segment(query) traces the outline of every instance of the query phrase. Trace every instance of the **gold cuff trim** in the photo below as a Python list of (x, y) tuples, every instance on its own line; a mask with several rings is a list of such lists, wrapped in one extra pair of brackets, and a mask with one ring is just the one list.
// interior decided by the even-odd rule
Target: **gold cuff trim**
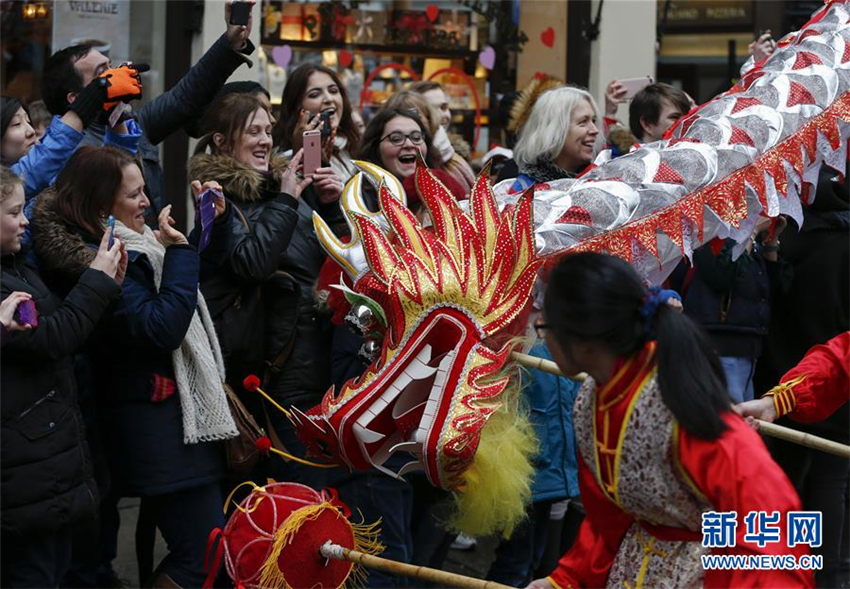
[(808, 375), (802, 375), (787, 382), (781, 383), (763, 395), (763, 397), (772, 396), (777, 419), (791, 412), (796, 408), (797, 400), (793, 388), (806, 380)]

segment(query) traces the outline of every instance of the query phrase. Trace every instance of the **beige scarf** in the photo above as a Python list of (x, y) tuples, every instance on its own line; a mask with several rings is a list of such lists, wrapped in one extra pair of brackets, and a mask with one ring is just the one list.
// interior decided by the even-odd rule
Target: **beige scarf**
[[(220, 347), (211, 317), (202, 294), (197, 292), (197, 306), (182, 344), (172, 354), (173, 367), (181, 404), (184, 438), (185, 444), (233, 438), (237, 436), (238, 432), (229, 408), (223, 384), (225, 377), (225, 369)], [(120, 238), (126, 245), (127, 249), (144, 254), (153, 267), (155, 284), (158, 292), (160, 287), (166, 250), (157, 240), (152, 230), (145, 225), (144, 233), (140, 234), (116, 220), (115, 227)]]

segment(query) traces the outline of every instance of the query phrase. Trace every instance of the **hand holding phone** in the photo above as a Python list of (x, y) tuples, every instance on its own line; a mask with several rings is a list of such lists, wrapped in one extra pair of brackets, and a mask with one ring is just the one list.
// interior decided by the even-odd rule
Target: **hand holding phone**
[(320, 119), (322, 122), (321, 131), (321, 135), (323, 139), (329, 137), (332, 131), (330, 120), (331, 116), (331, 110), (326, 110), (320, 113)]
[(303, 177), (311, 176), (321, 166), (322, 146), (322, 135), (320, 129), (306, 131), (302, 134), (303, 144)]
[(231, 11), (229, 23), (235, 26), (247, 26), (252, 4), (244, 1), (233, 0), (231, 7)]
[(107, 222), (108, 229), (109, 233), (108, 249), (112, 249), (114, 242), (114, 233), (115, 219), (113, 215), (109, 215)]
[(197, 250), (199, 254), (204, 251), (209, 244), (216, 215), (216, 199), (222, 197), (222, 193), (213, 188), (209, 188), (198, 196), (198, 209), (197, 214), (201, 224), (201, 234)]
[(21, 325), (27, 325), (34, 328), (38, 326), (38, 315), (35, 303), (31, 298), (20, 302), (18, 305), (14, 315), (14, 321)]
[(626, 88), (625, 98), (630, 101), (637, 93), (650, 84), (654, 83), (652, 76), (642, 76), (642, 77), (627, 79), (619, 81), (622, 86)]

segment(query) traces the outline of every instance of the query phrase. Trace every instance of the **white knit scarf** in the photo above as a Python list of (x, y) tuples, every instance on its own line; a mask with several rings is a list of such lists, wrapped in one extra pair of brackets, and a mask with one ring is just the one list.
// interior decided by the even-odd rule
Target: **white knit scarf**
[[(197, 292), (197, 306), (182, 344), (172, 354), (173, 367), (181, 404), (184, 438), (185, 444), (233, 438), (239, 434), (231, 414), (223, 384), (225, 377), (224, 363), (212, 320), (202, 294)], [(126, 244), (127, 249), (144, 254), (153, 267), (155, 284), (158, 292), (160, 287), (166, 250), (157, 240), (152, 230), (145, 225), (144, 233), (140, 234), (116, 220), (115, 228), (120, 240)]]

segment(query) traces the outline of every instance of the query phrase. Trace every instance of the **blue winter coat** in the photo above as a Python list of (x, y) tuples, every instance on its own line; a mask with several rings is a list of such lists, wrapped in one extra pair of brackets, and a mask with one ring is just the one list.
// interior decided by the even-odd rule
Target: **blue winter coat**
[[(575, 435), (573, 428), (573, 406), (580, 386), (578, 382), (537, 370), (530, 370), (530, 383), (525, 389), (531, 409), (531, 417), (539, 442), (539, 451), (534, 461), (536, 469), (532, 486), (532, 501), (537, 502), (547, 500), (558, 500), (579, 495), (578, 478), (578, 465), (576, 455)], [(538, 344), (530, 351), (530, 355), (552, 361), (551, 355), (545, 344)]]
[(199, 258), (193, 246), (173, 245), (166, 250), (161, 284), (158, 293), (155, 285), (153, 268), (145, 255), (131, 251), (121, 302), (103, 322), (93, 354), (95, 386), (103, 429), (104, 445), (107, 451), (114, 488), (124, 496), (156, 496), (220, 480), (225, 474), (223, 444), (216, 442), (204, 442), (188, 445), (183, 442), (182, 414), (178, 390), (164, 401), (154, 402), (152, 396), (159, 377), (173, 379), (172, 353), (183, 341), (196, 308), (199, 270)]
[(28, 153), (17, 162), (10, 167), (11, 171), (24, 180), (25, 195), (27, 200), (35, 196), (51, 183), (73, 153), (83, 138), (84, 134), (63, 123), (57, 115), (52, 120), (42, 139), (32, 147)]

